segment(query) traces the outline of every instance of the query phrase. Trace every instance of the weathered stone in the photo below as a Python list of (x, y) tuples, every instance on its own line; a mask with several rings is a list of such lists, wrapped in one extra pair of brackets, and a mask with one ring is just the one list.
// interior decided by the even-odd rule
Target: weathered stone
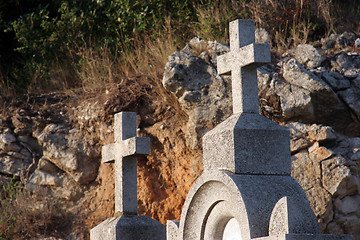
[(337, 38), (337, 42), (340, 47), (343, 48), (350, 46), (353, 46), (356, 38), (356, 35), (354, 33), (350, 32), (344, 32)]
[(273, 85), (274, 92), (280, 97), (280, 99), (282, 114), (286, 119), (296, 119), (300, 118), (305, 119), (309, 121), (315, 121), (315, 116), (314, 109), (310, 95), (310, 91), (284, 82), (279, 81), (275, 81)]
[(312, 188), (316, 183), (320, 182), (321, 174), (320, 163), (316, 161), (309, 158), (309, 155), (307, 150), (303, 150), (291, 156), (291, 165), (292, 169), (291, 174), (299, 183), (305, 191), (306, 191)]
[[(169, 58), (169, 60), (165, 67), (163, 82), (164, 87), (174, 93), (177, 97), (181, 106), (189, 115), (189, 120), (187, 126), (186, 140), (189, 147), (195, 149), (200, 146), (201, 138), (208, 130), (208, 126), (209, 122), (218, 123), (231, 114), (231, 99), (228, 98), (230, 91), (227, 87), (229, 83), (227, 78), (222, 78), (218, 76), (214, 67), (207, 59), (203, 59), (204, 55), (195, 56), (183, 51), (173, 53)], [(213, 45), (210, 48), (213, 54), (221, 53), (226, 50), (221, 44), (211, 43)]]
[(136, 137), (136, 113), (130, 112), (122, 112), (115, 115), (114, 126), (114, 137), (115, 143), (103, 146), (102, 151), (102, 156), (103, 162), (115, 162), (115, 212), (120, 212), (126, 214), (137, 214), (137, 157), (150, 154), (150, 139), (146, 138)]
[(87, 142), (80, 138), (81, 136), (78, 130), (72, 129), (59, 125), (48, 124), (42, 132), (38, 132), (34, 133), (34, 137), (39, 141), (39, 144), (44, 148), (43, 156), (53, 163), (59, 168), (68, 174), (76, 181), (82, 184), (86, 184), (92, 181), (96, 178), (98, 164), (96, 160), (98, 157), (97, 153), (91, 148)]
[(16, 140), (15, 136), (13, 134), (9, 133), (3, 133), (1, 134), (0, 135), (0, 140), (3, 144), (10, 145), (10, 144), (15, 142)]
[(255, 114), (243, 113), (241, 114), (233, 115), (215, 128), (207, 133), (203, 138), (203, 146), (204, 168), (208, 170), (221, 169), (236, 173), (255, 174), (271, 174), (290, 175), (290, 158), (289, 133), (287, 129), (278, 125), (262, 116)]
[(324, 60), (325, 59), (319, 51), (319, 50), (315, 48), (311, 45), (307, 44), (301, 44), (297, 46), (295, 54), (295, 57), (298, 62), (304, 65), (309, 68), (314, 68), (319, 67)]
[(292, 122), (294, 123), (289, 123), (284, 126), (289, 129), (290, 133), (290, 147), (291, 153), (295, 153), (299, 151), (300, 150), (304, 149), (311, 145), (311, 142), (306, 138), (307, 136), (308, 126), (305, 124), (297, 122)]
[(328, 71), (326, 71), (321, 73), (322, 79), (330, 85), (335, 91), (344, 90), (350, 87), (351, 87), (350, 82), (349, 80), (339, 73), (335, 71), (326, 72)]
[(328, 37), (326, 38), (322, 38), (321, 41), (323, 48), (328, 49), (335, 48), (333, 47), (340, 48), (345, 48), (349, 46), (353, 46), (356, 38), (356, 36), (354, 33), (346, 32), (345, 32), (340, 35), (341, 34), (332, 34)]
[(344, 198), (345, 196), (349, 196), (359, 194), (360, 192), (360, 181), (358, 177), (353, 175), (350, 175), (341, 182), (337, 188), (336, 195), (340, 198)]
[(339, 35), (334, 33), (330, 35), (330, 36), (326, 38), (322, 38), (321, 41), (323, 48), (328, 49), (334, 48), (336, 44), (336, 41)]
[(332, 67), (334, 68), (345, 76), (351, 78), (355, 78), (359, 75), (360, 71), (360, 56), (358, 55), (350, 55), (344, 52), (340, 52), (342, 53), (337, 54), (331, 62)]
[(321, 146), (320, 147), (318, 142), (316, 142), (308, 149), (309, 155), (309, 156), (313, 161), (318, 162), (319, 162), (328, 158), (336, 154), (332, 151), (326, 148), (326, 147)]
[(23, 116), (19, 114), (16, 114), (11, 118), (13, 126), (14, 126), (14, 133), (20, 135), (31, 134), (32, 128), (32, 122), (29, 116)]
[(324, 215), (329, 211), (332, 211), (332, 200), (331, 196), (328, 191), (327, 191), (319, 184), (314, 184), (313, 187), (305, 191), (306, 194), (312, 208), (314, 212), (317, 217), (320, 217)]
[(283, 67), (283, 76), (287, 82), (293, 86), (297, 86), (306, 90), (310, 92), (307, 96), (311, 96), (311, 102), (316, 120), (330, 126), (337, 122), (341, 121), (345, 123), (351, 123), (351, 118), (345, 105), (337, 96), (331, 88), (322, 80), (313, 73), (310, 72), (303, 67), (294, 59), (290, 58), (284, 62)]
[(338, 93), (342, 98), (354, 112), (359, 119), (360, 119), (360, 90), (353, 88), (349, 88), (343, 91), (339, 91)]
[(41, 170), (51, 173), (55, 173), (60, 171), (59, 170), (56, 166), (57, 165), (55, 165), (44, 157), (42, 157), (39, 161), (37, 167), (40, 171)]
[(166, 229), (164, 225), (146, 216), (137, 216), (137, 157), (150, 154), (150, 138), (136, 137), (136, 113), (130, 112), (122, 112), (115, 115), (114, 124), (114, 139), (115, 143), (103, 146), (102, 151), (103, 162), (111, 162), (115, 161), (115, 210), (117, 217), (107, 219), (90, 231), (90, 239), (94, 240), (103, 239), (115, 240), (122, 239), (130, 240), (133, 239), (146, 239), (144, 240), (156, 239), (165, 240), (166, 236)]
[(326, 142), (331, 142), (335, 141), (337, 137), (336, 138), (335, 132), (332, 127), (327, 126), (323, 126), (315, 124), (312, 124), (308, 130), (308, 135), (311, 140), (321, 142), (319, 143)]
[(290, 58), (284, 62), (283, 67), (283, 71), (284, 71), (283, 75), (286, 81), (291, 84), (305, 89), (312, 92), (321, 91), (325, 91), (331, 93), (332, 91), (330, 87), (323, 81), (314, 74), (307, 70), (302, 66), (294, 59)]
[(0, 156), (0, 172), (3, 173), (13, 175), (20, 176), (21, 172), (29, 167), (31, 163), (31, 161), (23, 160), (25, 159), (20, 159), (6, 155), (2, 156)]
[(357, 49), (358, 48), (360, 47), (360, 38), (357, 38), (354, 43), (354, 45)]
[(2, 152), (7, 152), (12, 151), (17, 152), (21, 150), (21, 148), (18, 144), (14, 143), (8, 144), (0, 143), (0, 148)]
[(255, 42), (258, 43), (265, 43), (271, 45), (271, 43), (270, 34), (263, 28), (256, 28), (255, 33)]
[(166, 231), (165, 226), (158, 222), (146, 216), (138, 216), (128, 216), (126, 217), (122, 216), (110, 218), (106, 220), (94, 228), (90, 232), (90, 240), (117, 240), (121, 239), (128, 240), (138, 239), (149, 240), (166, 240)]
[(46, 172), (42, 170), (37, 169), (30, 178), (29, 181), (29, 183), (42, 186), (59, 186), (61, 182), (61, 179), (56, 175)]
[(347, 196), (342, 199), (338, 198), (335, 200), (334, 205), (339, 212), (343, 214), (357, 213), (360, 209), (360, 196), (358, 195), (354, 195), (356, 196)]
[(348, 216), (344, 216), (338, 217), (340, 218), (336, 220), (336, 224), (339, 226), (340, 230), (341, 231), (349, 233), (354, 233), (354, 234), (357, 238), (360, 227), (360, 220), (358, 216), (354, 215), (350, 215)]
[(272, 212), (269, 225), (269, 235), (289, 234), (290, 233), (297, 234), (308, 233), (319, 234), (320, 230), (318, 225), (317, 220), (312, 210), (306, 205), (296, 199), (289, 197), (282, 197), (276, 204)]
[(321, 162), (322, 174), (322, 181), (324, 188), (330, 192), (333, 196), (337, 191), (338, 187), (344, 179), (350, 176), (351, 175), (350, 170), (349, 168), (344, 165), (346, 163), (346, 159), (340, 156), (335, 156), (335, 157), (325, 160)]

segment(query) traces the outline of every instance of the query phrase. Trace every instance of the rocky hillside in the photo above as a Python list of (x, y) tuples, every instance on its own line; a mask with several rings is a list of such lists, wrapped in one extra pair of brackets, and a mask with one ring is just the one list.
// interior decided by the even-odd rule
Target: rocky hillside
[[(15, 180), (21, 180), (31, 192), (27, 201), (23, 201), (21, 206), (26, 210), (17, 220), (28, 224), (39, 225), (39, 213), (46, 220), (32, 232), (21, 228), (5, 229), (0, 221), (0, 230), (15, 238), (43, 238), (52, 236), (57, 239), (88, 239), (90, 229), (114, 214), (114, 173), (112, 164), (101, 162), (101, 146), (111, 143), (113, 138), (112, 122), (114, 113), (121, 111), (134, 111), (138, 113), (138, 135), (151, 137), (151, 155), (138, 160), (138, 206), (140, 214), (147, 215), (165, 224), (167, 219), (178, 219), (187, 192), (202, 170), (202, 153), (201, 136), (231, 115), (231, 76), (220, 77), (216, 70), (216, 56), (229, 51), (229, 47), (217, 42), (207, 42), (195, 37), (183, 49), (171, 55), (165, 69), (162, 84), (140, 76), (134, 76), (108, 88), (104, 92), (80, 97), (77, 93), (34, 96), (23, 96), (12, 99), (2, 99), (0, 135), (0, 184), (8, 190)], [(292, 173), (304, 189), (324, 233), (350, 233), (360, 240), (360, 55), (357, 47), (360, 43), (355, 34), (345, 33), (341, 35), (333, 35), (311, 45), (300, 45), (280, 56), (274, 53), (272, 63), (258, 69), (259, 95), (261, 114), (278, 123), (288, 127), (291, 133)], [(266, 33), (260, 29), (257, 35), (258, 41), (268, 42)], [(6, 204), (20, 208), (14, 201)], [(1, 199), (10, 198), (7, 192)], [(2, 199), (2, 209), (6, 205)]]

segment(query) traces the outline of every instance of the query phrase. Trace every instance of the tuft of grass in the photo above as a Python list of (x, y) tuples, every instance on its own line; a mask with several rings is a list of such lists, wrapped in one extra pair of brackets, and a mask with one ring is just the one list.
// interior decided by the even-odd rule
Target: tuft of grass
[(106, 43), (102, 46), (97, 48), (95, 47), (87, 47), (86, 44), (78, 54), (81, 58), (77, 64), (76, 70), (76, 74), (80, 82), (82, 90), (86, 93), (94, 93), (98, 91), (102, 91), (110, 85), (115, 83), (120, 74), (116, 65), (118, 58), (115, 54), (113, 57)]
[(0, 193), (0, 239), (27, 239), (44, 236), (51, 233), (55, 223), (55, 219), (59, 217), (58, 211), (57, 211), (53, 202), (48, 199), (45, 195), (34, 194), (23, 186), (16, 178), (13, 178), (8, 184), (4, 185)]
[[(193, 37), (199, 36), (207, 40), (217, 40), (224, 43), (228, 43), (228, 26), (229, 22), (238, 18), (255, 20), (257, 27), (265, 28), (270, 34), (274, 50), (281, 52), (289, 48), (318, 39), (337, 31), (352, 30), (359, 30), (360, 10), (356, 0), (225, 0), (203, 0), (191, 5), (175, 1), (173, 7), (178, 6), (183, 11), (173, 12), (175, 17), (169, 18), (164, 21), (154, 21), (150, 29), (144, 29), (140, 32), (135, 31), (131, 36), (120, 36), (127, 41), (117, 43), (111, 42), (106, 42), (99, 46), (99, 40), (96, 45), (91, 39), (98, 39), (99, 36), (90, 36), (86, 42), (85, 37), (74, 46), (65, 42), (68, 53), (64, 53), (60, 59), (49, 59), (48, 63), (43, 59), (44, 64), (43, 69), (37, 69), (32, 65), (32, 71), (26, 69), (11, 73), (18, 81), (9, 83), (7, 76), (0, 76), (0, 95), (16, 94), (17, 89), (25, 89), (27, 93), (39, 93), (68, 90), (87, 93), (93, 93), (110, 88), (124, 79), (133, 76), (143, 76), (144, 78), (161, 79), (164, 66), (168, 56), (181, 47)], [(31, 72), (30, 80), (24, 81), (24, 72)]]

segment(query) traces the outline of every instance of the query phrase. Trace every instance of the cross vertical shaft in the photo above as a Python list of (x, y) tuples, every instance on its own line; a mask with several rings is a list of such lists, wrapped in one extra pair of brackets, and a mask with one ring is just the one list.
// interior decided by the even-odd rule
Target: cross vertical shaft
[(258, 67), (270, 61), (270, 49), (268, 44), (255, 44), (255, 23), (251, 20), (237, 20), (230, 23), (229, 27), (230, 33), (230, 52), (226, 54), (218, 56), (218, 74), (227, 74), (231, 73), (232, 79), (233, 113), (259, 113), (259, 111), (257, 77), (257, 67)]
[(103, 146), (102, 153), (103, 162), (115, 162), (115, 212), (120, 212), (126, 215), (137, 215), (137, 157), (149, 154), (150, 152), (150, 138), (136, 137), (136, 113), (130, 112), (122, 112), (115, 115), (114, 124), (114, 137), (115, 143)]

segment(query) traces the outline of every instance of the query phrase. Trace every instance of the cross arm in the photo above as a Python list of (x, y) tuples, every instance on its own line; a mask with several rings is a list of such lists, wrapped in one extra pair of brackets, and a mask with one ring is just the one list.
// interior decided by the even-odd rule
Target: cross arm
[(250, 44), (248, 45), (243, 47), (239, 49), (237, 54), (240, 67), (244, 67), (251, 64), (255, 64), (257, 67), (270, 62), (271, 60), (270, 48), (269, 44)]
[(227, 53), (222, 55), (221, 55), (217, 57), (217, 70), (219, 75), (221, 75), (225, 74), (230, 75), (233, 59), (232, 53), (230, 52)]
[(262, 65), (271, 61), (270, 46), (267, 44), (250, 44), (240, 48), (219, 56), (217, 58), (217, 70), (219, 75), (226, 74), (230, 74), (234, 67), (243, 67), (254, 63), (257, 67)]
[(107, 162), (112, 162), (116, 160), (116, 158), (127, 157), (131, 156), (136, 157), (150, 154), (150, 139), (146, 137), (134, 137), (122, 141), (122, 142), (113, 143), (102, 147), (102, 160), (104, 163)]

